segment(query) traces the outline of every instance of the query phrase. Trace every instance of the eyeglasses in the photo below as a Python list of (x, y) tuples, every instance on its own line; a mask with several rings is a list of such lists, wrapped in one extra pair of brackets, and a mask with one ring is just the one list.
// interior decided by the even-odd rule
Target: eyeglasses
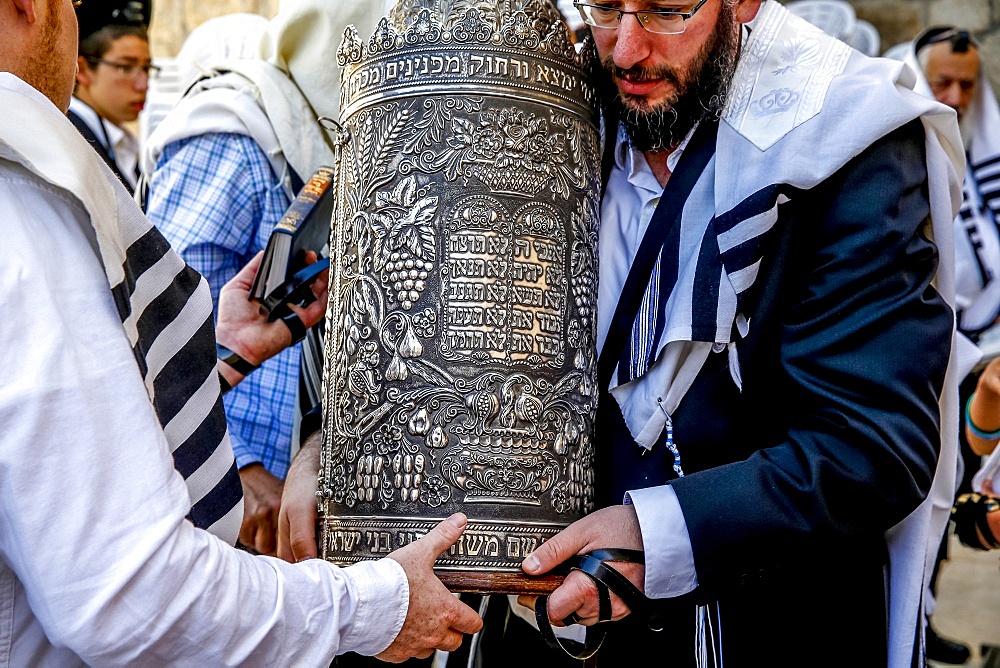
[(667, 10), (651, 10), (627, 11), (604, 5), (596, 5), (579, 2), (573, 2), (574, 6), (578, 9), (584, 22), (588, 25), (605, 29), (618, 29), (624, 15), (634, 15), (641, 26), (649, 32), (659, 34), (679, 34), (685, 31), (686, 21), (695, 15), (698, 11), (708, 0), (700, 0), (690, 11), (686, 12)]
[(150, 79), (157, 79), (161, 68), (154, 65), (140, 65), (110, 61), (94, 57), (86, 57), (87, 62), (91, 63), (92, 65), (103, 64), (114, 68), (120, 76), (134, 80), (138, 79), (142, 73)]

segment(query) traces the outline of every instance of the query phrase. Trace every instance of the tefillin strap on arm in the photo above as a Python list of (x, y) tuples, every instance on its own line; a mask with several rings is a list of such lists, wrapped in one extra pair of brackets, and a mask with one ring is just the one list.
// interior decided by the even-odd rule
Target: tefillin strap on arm
[[(645, 563), (642, 551), (626, 549), (598, 549), (590, 553), (578, 555), (567, 562), (569, 569), (582, 572), (592, 578), (597, 586), (599, 604), (598, 623), (612, 621), (612, 603), (609, 593), (613, 593), (623, 600), (630, 610), (630, 615), (644, 619), (650, 628), (655, 631), (662, 630), (663, 624), (659, 618), (649, 613), (649, 599), (623, 575), (606, 562)], [(542, 636), (551, 647), (561, 650), (575, 659), (584, 660), (593, 656), (599, 649), (606, 634), (606, 627), (587, 629), (586, 643), (557, 638), (548, 619), (547, 596), (540, 596), (537, 600), (535, 610), (536, 623)], [(562, 621), (568, 626), (581, 620), (574, 613)]]

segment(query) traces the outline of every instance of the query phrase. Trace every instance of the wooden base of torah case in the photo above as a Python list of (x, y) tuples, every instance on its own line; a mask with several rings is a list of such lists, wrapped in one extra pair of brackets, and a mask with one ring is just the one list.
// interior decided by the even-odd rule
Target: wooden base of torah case
[(556, 587), (561, 577), (530, 578), (519, 569), (525, 555), (593, 508), (593, 423), (596, 406), (595, 311), (597, 296), (599, 133), (594, 91), (585, 74), (590, 47), (578, 54), (558, 11), (546, 1), (401, 0), (367, 40), (349, 26), (337, 54), (342, 71), (341, 161), (331, 240), (331, 290), (326, 325), (324, 384), (324, 445), (320, 478), (321, 553), (341, 566), (380, 557), (416, 539), (457, 510), (469, 516), (468, 530), (436, 563), (436, 573), (452, 590), (497, 593), (544, 593)]

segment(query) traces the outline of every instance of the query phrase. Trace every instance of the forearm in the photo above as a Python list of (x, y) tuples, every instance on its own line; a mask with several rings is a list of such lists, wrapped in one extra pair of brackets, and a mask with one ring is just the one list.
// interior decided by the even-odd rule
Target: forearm
[[(74, 330), (101, 345), (55, 345), (46, 357), (49, 365), (23, 369), (13, 383), (32, 391), (0, 396), (0, 413), (6, 428), (0, 440), (0, 470), (5, 471), (1, 514), (10, 520), (0, 527), (0, 553), (32, 596), (33, 605), (52, 642), (69, 648), (90, 665), (127, 665), (135, 662), (241, 664), (251, 656), (262, 664), (328, 665), (334, 653), (350, 650), (377, 653), (391, 642), (405, 613), (405, 583), (398, 568), (384, 562), (375, 569), (339, 569), (320, 561), (297, 567), (237, 552), (184, 519), (190, 505), (188, 492), (174, 465), (122, 331), (109, 311), (106, 331)], [(50, 382), (31, 385), (24, 377), (43, 370)], [(73, 489), (73, 503), (65, 504), (66, 487)], [(51, 476), (54, 461), (66, 475)]]
[(1000, 362), (996, 363), (991, 362), (981, 374), (975, 391), (967, 403), (966, 410), (965, 431), (970, 448), (977, 454), (983, 456), (991, 454), (1000, 439), (1000, 419)]

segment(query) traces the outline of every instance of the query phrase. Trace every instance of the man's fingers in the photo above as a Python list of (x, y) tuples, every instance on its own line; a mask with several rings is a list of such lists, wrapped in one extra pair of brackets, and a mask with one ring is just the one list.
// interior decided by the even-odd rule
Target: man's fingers
[(229, 282), (234, 285), (242, 286), (244, 289), (248, 289), (251, 285), (262, 260), (264, 252), (260, 250)]
[(448, 549), (457, 541), (464, 531), (467, 525), (467, 517), (462, 513), (456, 513), (435, 526), (432, 530), (421, 539), (420, 544), (434, 560)]
[(307, 559), (316, 558), (318, 555), (315, 530), (308, 532), (292, 533), (290, 540), (291, 551), (295, 562), (302, 561)]
[(315, 514), (287, 512), (280, 518), (277, 548), (277, 557), (292, 563), (318, 557), (318, 547), (316, 541)]
[(277, 557), (287, 562), (295, 563), (296, 561), (291, 543), (288, 537), (287, 526), (283, 522), (279, 527), (279, 531), (277, 549)]
[(455, 600), (459, 606), (455, 620), (450, 627), (459, 633), (468, 634), (472, 634), (478, 632), (483, 627), (483, 620), (477, 612), (467, 605), (463, 603), (456, 597)]
[(537, 575), (545, 573), (578, 553), (579, 545), (577, 541), (572, 538), (573, 524), (545, 542), (522, 561), (522, 569), (530, 575)]
[(255, 549), (262, 554), (273, 556), (276, 552), (276, 534), (273, 525), (268, 524), (260, 527), (256, 533)]
[(464, 636), (462, 632), (452, 629), (447, 634), (444, 640), (440, 643), (436, 649), (448, 652), (454, 652), (461, 646)]
[(316, 541), (317, 505), (315, 496), (322, 440), (321, 431), (317, 431), (308, 437), (293, 460), (288, 472), (283, 490), (279, 515), (279, 556), (287, 561), (295, 562), (316, 557), (318, 553)]
[(240, 530), (238, 538), (240, 543), (247, 546), (253, 546), (255, 537), (255, 526), (252, 520), (253, 519), (245, 518)]
[(297, 315), (302, 322), (304, 327), (308, 329), (314, 326), (324, 317), (327, 306), (326, 300), (321, 301), (317, 300), (304, 307), (293, 304), (288, 304), (288, 308)]

